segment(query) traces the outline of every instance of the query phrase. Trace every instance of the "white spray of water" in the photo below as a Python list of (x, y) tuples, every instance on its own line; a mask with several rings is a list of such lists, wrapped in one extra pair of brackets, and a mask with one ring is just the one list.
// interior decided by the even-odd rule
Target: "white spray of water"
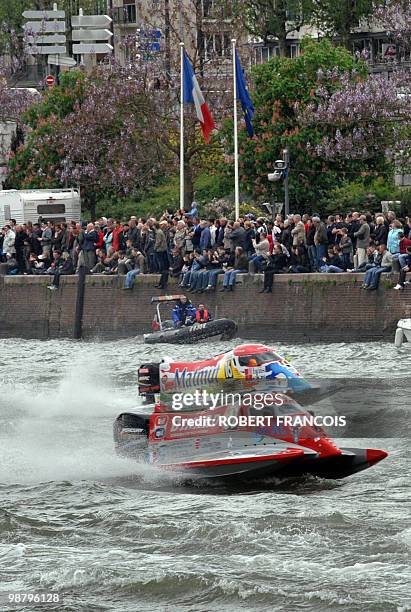
[(135, 389), (131, 386), (124, 388), (115, 388), (112, 380), (91, 349), (77, 355), (76, 362), (66, 368), (64, 375), (53, 388), (47, 380), (35, 387), (31, 384), (7, 382), (0, 387), (0, 483), (28, 483), (65, 480), (102, 479), (135, 474), (139, 477), (152, 477), (153, 468), (115, 457), (112, 435), (112, 423), (120, 412), (131, 408), (138, 403)]

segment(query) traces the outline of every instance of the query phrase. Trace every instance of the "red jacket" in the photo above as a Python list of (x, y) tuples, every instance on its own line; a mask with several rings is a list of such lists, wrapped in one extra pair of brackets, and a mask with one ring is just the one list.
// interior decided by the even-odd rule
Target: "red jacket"
[(105, 243), (104, 242), (104, 233), (100, 230), (98, 233), (99, 238), (95, 245), (96, 248), (103, 248)]
[(400, 254), (406, 254), (407, 252), (407, 247), (411, 246), (411, 240), (405, 237), (403, 237), (400, 241), (399, 246), (400, 244)]
[(112, 233), (113, 233), (112, 245), (116, 252), (117, 251), (120, 249), (120, 235), (122, 232), (122, 228), (121, 226), (115, 229), (114, 229)]

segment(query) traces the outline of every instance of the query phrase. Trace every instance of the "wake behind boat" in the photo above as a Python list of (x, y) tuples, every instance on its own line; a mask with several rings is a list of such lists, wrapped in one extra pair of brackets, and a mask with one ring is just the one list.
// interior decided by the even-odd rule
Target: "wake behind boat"
[(190, 344), (216, 336), (223, 340), (227, 340), (235, 337), (237, 330), (237, 324), (232, 320), (224, 318), (212, 320), (202, 323), (190, 320), (188, 325), (184, 320), (181, 325), (176, 327), (172, 320), (163, 320), (161, 312), (161, 306), (172, 303), (178, 304), (183, 300), (188, 301), (186, 295), (169, 295), (167, 296), (152, 297), (151, 302), (157, 304), (156, 309), (156, 314), (152, 325), (153, 329), (152, 333), (144, 334), (144, 342), (148, 344), (166, 343), (181, 344)]

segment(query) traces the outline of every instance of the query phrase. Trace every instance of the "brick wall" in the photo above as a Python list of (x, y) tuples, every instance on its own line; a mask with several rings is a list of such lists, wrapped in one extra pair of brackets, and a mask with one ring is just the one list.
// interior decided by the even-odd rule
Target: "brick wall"
[[(387, 338), (392, 338), (398, 319), (411, 316), (411, 286), (400, 292), (394, 291), (389, 277), (383, 279), (378, 290), (372, 292), (361, 289), (362, 275), (336, 275), (313, 274), (309, 275), (276, 275), (272, 294), (257, 294), (262, 286), (262, 275), (243, 275), (234, 292), (193, 295), (193, 303), (205, 302), (215, 318), (227, 317), (238, 321), (242, 338), (252, 335), (280, 340), (326, 340), (346, 341)], [(49, 277), (19, 277), (0, 277), (0, 337), (46, 338), (72, 337), (76, 302), (77, 276), (62, 277), (60, 290), (54, 292), (48, 291)], [(162, 294), (153, 286), (159, 281), (157, 276), (139, 276), (132, 291), (122, 290), (123, 278), (99, 275), (86, 277), (83, 323), (83, 337), (111, 338), (133, 336), (149, 329), (154, 310), (150, 303), (151, 296)], [(170, 283), (167, 293), (179, 293), (178, 285)]]

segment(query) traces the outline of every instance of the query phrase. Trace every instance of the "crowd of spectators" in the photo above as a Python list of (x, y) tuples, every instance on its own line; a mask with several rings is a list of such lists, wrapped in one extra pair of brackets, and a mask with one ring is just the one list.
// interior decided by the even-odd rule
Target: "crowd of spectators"
[(395, 289), (402, 290), (407, 283), (407, 272), (411, 271), (411, 218), (400, 219), (393, 213), (361, 214), (355, 211), (322, 219), (316, 215), (289, 215), (285, 220), (279, 213), (272, 221), (249, 214), (234, 221), (223, 217), (219, 219), (201, 219), (197, 205), (193, 203), (191, 210), (174, 213), (167, 209), (159, 219), (132, 217), (126, 222), (104, 217), (93, 223), (40, 221), (36, 223), (18, 224), (12, 219), (7, 222), (0, 235), (0, 256), (8, 274), (32, 274), (51, 275), (50, 289), (57, 289), (61, 275), (77, 273), (82, 266), (89, 274), (124, 275), (124, 289), (132, 289), (137, 274), (160, 274), (158, 287), (166, 289), (170, 276), (178, 278), (180, 287), (186, 291), (199, 293), (216, 290), (218, 277), (222, 276), (221, 291), (231, 291), (235, 289), (237, 275), (241, 273), (264, 273), (264, 285), (261, 292), (272, 292), (274, 274), (323, 272), (324, 273), (365, 272), (363, 288), (376, 290), (381, 274), (396, 268), (401, 272)]

